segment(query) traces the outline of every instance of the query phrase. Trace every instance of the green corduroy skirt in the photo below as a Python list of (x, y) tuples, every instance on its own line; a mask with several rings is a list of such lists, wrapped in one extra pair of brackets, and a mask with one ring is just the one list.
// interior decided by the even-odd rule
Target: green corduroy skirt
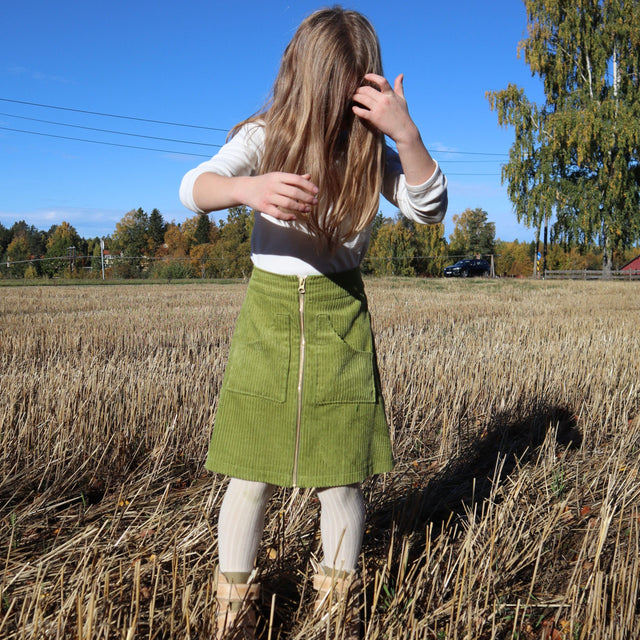
[(359, 482), (373, 474), (391, 471), (393, 461), (364, 286), (358, 269), (328, 276), (284, 276), (266, 272), (254, 267), (247, 293), (234, 331), (206, 463), (206, 469), (234, 477), (284, 486), (315, 487), (339, 486)]

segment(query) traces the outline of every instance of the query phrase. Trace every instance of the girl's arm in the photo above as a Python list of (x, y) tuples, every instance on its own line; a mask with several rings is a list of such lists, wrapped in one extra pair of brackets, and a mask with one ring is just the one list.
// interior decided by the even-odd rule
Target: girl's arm
[(318, 188), (311, 182), (309, 174), (303, 175), (276, 172), (255, 176), (238, 176), (230, 177), (206, 171), (197, 177), (193, 189), (193, 198), (197, 207), (205, 212), (223, 209), (234, 206), (245, 205), (252, 209), (282, 220), (294, 220), (297, 212), (307, 213), (317, 201)]
[(208, 212), (243, 205), (283, 220), (293, 220), (298, 213), (308, 211), (311, 206), (317, 203), (316, 197), (318, 189), (310, 180), (310, 176), (279, 173), (256, 175), (260, 162), (261, 149), (264, 143), (264, 127), (256, 122), (244, 126), (224, 145), (214, 157), (200, 164), (185, 175), (180, 186), (180, 198), (184, 206), (198, 213)]
[(417, 127), (409, 115), (403, 89), (403, 74), (399, 75), (395, 80), (393, 89), (385, 78), (376, 74), (366, 74), (365, 79), (378, 86), (379, 90), (367, 85), (359, 87), (352, 99), (358, 104), (353, 106), (354, 114), (373, 125), (395, 142), (407, 184), (418, 185), (425, 183), (433, 174), (437, 166), (424, 145)]

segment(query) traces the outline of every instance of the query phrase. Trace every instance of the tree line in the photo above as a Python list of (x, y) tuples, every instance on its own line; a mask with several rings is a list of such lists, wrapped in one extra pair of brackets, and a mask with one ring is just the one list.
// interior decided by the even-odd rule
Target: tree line
[[(482, 209), (469, 209), (454, 217), (455, 230), (447, 241), (443, 226), (423, 227), (398, 216), (388, 219), (380, 215), (375, 220), (371, 244), (362, 268), (370, 274), (440, 276), (443, 266), (455, 257), (492, 254), (497, 274), (530, 275), (534, 272), (539, 252), (545, 256), (547, 269), (619, 268), (637, 254), (640, 231), (640, 0), (524, 0), (527, 13), (527, 36), (518, 47), (530, 69), (543, 82), (544, 100), (540, 105), (530, 100), (522, 89), (510, 83), (506, 89), (486, 92), (492, 110), (496, 111), (499, 124), (514, 128), (514, 141), (501, 174), (518, 221), (535, 230), (536, 242), (524, 244), (495, 240), (495, 230)], [(229, 210), (227, 218), (213, 223), (208, 216), (196, 216), (181, 224), (166, 223), (156, 208), (149, 214), (139, 208), (126, 214), (107, 241), (109, 251), (122, 259), (109, 261), (109, 267), (117, 276), (154, 275), (161, 277), (243, 277), (250, 271), (249, 244), (253, 219), (250, 212), (240, 207)], [(99, 239), (83, 240), (67, 222), (43, 232), (18, 221), (9, 230), (0, 225), (0, 276), (53, 276), (65, 271), (94, 270), (100, 254)], [(95, 259), (76, 260), (75, 252)], [(42, 262), (26, 262), (35, 257), (50, 258)]]
[[(197, 278), (247, 278), (251, 271), (250, 240), (253, 224), (253, 212), (245, 207), (229, 208), (225, 217), (215, 222), (206, 214), (193, 216), (181, 223), (167, 222), (157, 208), (148, 213), (141, 208), (131, 210), (117, 223), (113, 233), (103, 238), (82, 238), (71, 224), (64, 222), (43, 232), (21, 220), (8, 228), (0, 224), (0, 278), (70, 277), (101, 278), (103, 263), (109, 278), (149, 278), (172, 279)], [(532, 242), (504, 241), (495, 238), (495, 224), (489, 221), (487, 212), (476, 207), (453, 216), (454, 230), (447, 239), (443, 225), (418, 225), (400, 215), (386, 217), (380, 212), (373, 223), (370, 245), (362, 266), (364, 274), (433, 277), (442, 275), (443, 268), (460, 258), (476, 256), (493, 257), (496, 275), (529, 276), (535, 273), (537, 246)], [(603, 257), (597, 246), (585, 247), (552, 242), (547, 251), (547, 269), (574, 269), (597, 268)], [(615, 253), (618, 268), (629, 261), (637, 248)], [(105, 248), (104, 263), (101, 254), (101, 239)]]

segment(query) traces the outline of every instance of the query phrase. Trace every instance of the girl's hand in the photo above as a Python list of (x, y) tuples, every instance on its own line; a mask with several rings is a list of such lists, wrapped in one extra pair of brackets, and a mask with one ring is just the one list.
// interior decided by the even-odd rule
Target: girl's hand
[(360, 86), (352, 98), (357, 104), (352, 107), (353, 113), (374, 126), (397, 143), (407, 142), (418, 135), (417, 129), (409, 114), (403, 88), (403, 74), (398, 75), (395, 80), (393, 89), (385, 78), (376, 74), (367, 74), (364, 79), (378, 86), (379, 90), (367, 85)]
[(354, 114), (377, 128), (381, 132), (391, 138), (396, 144), (405, 177), (408, 185), (419, 185), (425, 183), (433, 174), (437, 166), (424, 145), (418, 129), (409, 114), (403, 88), (403, 73), (395, 79), (393, 90), (385, 78), (376, 74), (367, 74), (364, 79), (378, 86), (379, 90), (369, 86), (361, 86), (352, 97), (355, 104), (352, 108)]
[(262, 212), (278, 219), (290, 221), (296, 219), (297, 212), (306, 213), (311, 212), (311, 207), (317, 204), (318, 187), (312, 183), (310, 174), (300, 175), (281, 172), (274, 172), (242, 179), (242, 199), (245, 204), (256, 211)]

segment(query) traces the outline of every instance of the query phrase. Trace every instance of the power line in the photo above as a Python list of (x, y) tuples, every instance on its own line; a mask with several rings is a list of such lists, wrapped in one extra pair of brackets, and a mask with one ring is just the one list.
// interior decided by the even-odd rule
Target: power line
[(196, 145), (210, 147), (220, 147), (223, 145), (168, 138), (132, 133), (105, 129), (52, 121), (0, 112), (0, 116), (10, 117), (25, 120), (42, 123), (81, 129), (86, 130), (112, 134), (129, 136), (148, 139), (186, 144)]
[[(177, 126), (228, 133), (229, 129), (166, 121), (101, 112), (80, 109), (25, 101), (5, 98), (0, 97), (0, 101), (65, 111), (107, 117), (143, 122), (173, 126)], [(509, 154), (507, 153), (476, 151), (466, 151), (439, 149), (432, 149), (433, 153), (445, 155), (445, 154), (487, 156), (505, 157)], [(186, 142), (189, 144), (203, 144), (205, 143)], [(66, 126), (77, 126), (84, 129), (78, 125), (63, 125)], [(17, 117), (27, 118), (22, 116), (10, 116)], [(99, 131), (108, 131), (106, 130), (95, 129)], [(163, 138), (157, 138), (164, 140), (170, 140)], [(220, 146), (218, 145), (206, 145), (209, 146)], [(135, 135), (133, 134), (122, 134), (125, 135)]]
[(39, 107), (66, 111), (85, 114), (124, 119), (143, 122), (200, 129), (215, 131), (219, 131), (227, 133), (228, 129), (181, 123), (144, 118), (121, 115), (99, 112), (59, 106), (43, 104), (4, 98), (0, 97), (0, 101)]
[[(210, 158), (210, 154), (201, 154), (197, 153), (163, 149), (103, 141), (93, 140), (75, 137), (58, 135), (54, 134), (0, 126), (0, 130), (36, 135), (74, 141), (110, 146), (158, 152), (196, 157), (201, 157)], [(446, 172), (446, 176), (491, 176), (496, 177), (502, 175), (497, 173), (464, 173)], [(220, 146), (218, 145), (208, 145), (211, 146)], [(159, 138), (163, 140), (170, 140), (166, 139)]]
[(446, 150), (432, 149), (432, 153), (443, 154), (447, 154), (470, 155), (495, 156), (505, 157), (509, 155), (508, 153), (488, 152), (482, 152), (460, 151)]
[(465, 163), (470, 164), (468, 163), (477, 164), (481, 163), (484, 164), (494, 164), (501, 161), (497, 160), (476, 160), (472, 159), (466, 160), (456, 160), (440, 159), (439, 162), (441, 164), (445, 163), (450, 164), (460, 164)]
[[(117, 135), (123, 135), (146, 139), (216, 148), (220, 148), (222, 145), (125, 132), (47, 120), (0, 112), (0, 116), (11, 117), (58, 126), (62, 126)], [(0, 97), (0, 101), (66, 111), (152, 123), (226, 132), (226, 129), (181, 123), (177, 123), (144, 118), (105, 113), (10, 99)], [(81, 138), (33, 131), (0, 126), (0, 130), (36, 135), (102, 145), (199, 157), (209, 157), (211, 155), (161, 149)], [(437, 150), (433, 153), (444, 154), (452, 154), (472, 156), (489, 156), (504, 157), (509, 155), (504, 153), (464, 151), (452, 150)], [(441, 163), (490, 163), (497, 162), (497, 160), (452, 160), (441, 159)], [(446, 172), (450, 176), (490, 176), (495, 177), (501, 175), (496, 173), (456, 173)]]
[(136, 137), (162, 141), (172, 142), (210, 147), (220, 147), (223, 145), (208, 143), (162, 137), (146, 135), (120, 131), (91, 127), (47, 120), (11, 114), (0, 112), (0, 116), (4, 116), (48, 124), (62, 126), (106, 133)]
[[(202, 154), (155, 148), (111, 142), (94, 140), (69, 136), (65, 136), (54, 134), (0, 126), (0, 130), (36, 135), (74, 141), (118, 147), (166, 153), (171, 153), (181, 155), (210, 158), (210, 154)], [(446, 172), (446, 176), (492, 176), (494, 177), (502, 175), (497, 173), (466, 173)], [(189, 142), (156, 137), (122, 133), (122, 135), (134, 135), (140, 137), (175, 142)], [(192, 142), (189, 144), (201, 144), (204, 146), (218, 147), (222, 145), (208, 145), (204, 143), (196, 143)], [(88, 127), (79, 127), (92, 130), (103, 131), (107, 130), (97, 129)], [(473, 161), (457, 161), (460, 162), (475, 162)], [(494, 162), (492, 161), (477, 161), (480, 162)], [(446, 163), (447, 161), (441, 161)]]
[(109, 146), (120, 147), (143, 150), (182, 155), (204, 157), (209, 158), (211, 155), (179, 151), (153, 148), (110, 142), (93, 140), (47, 133), (31, 131), (0, 126), (0, 130), (4, 130), (9, 131), (49, 137), (74, 141), (78, 141)]

